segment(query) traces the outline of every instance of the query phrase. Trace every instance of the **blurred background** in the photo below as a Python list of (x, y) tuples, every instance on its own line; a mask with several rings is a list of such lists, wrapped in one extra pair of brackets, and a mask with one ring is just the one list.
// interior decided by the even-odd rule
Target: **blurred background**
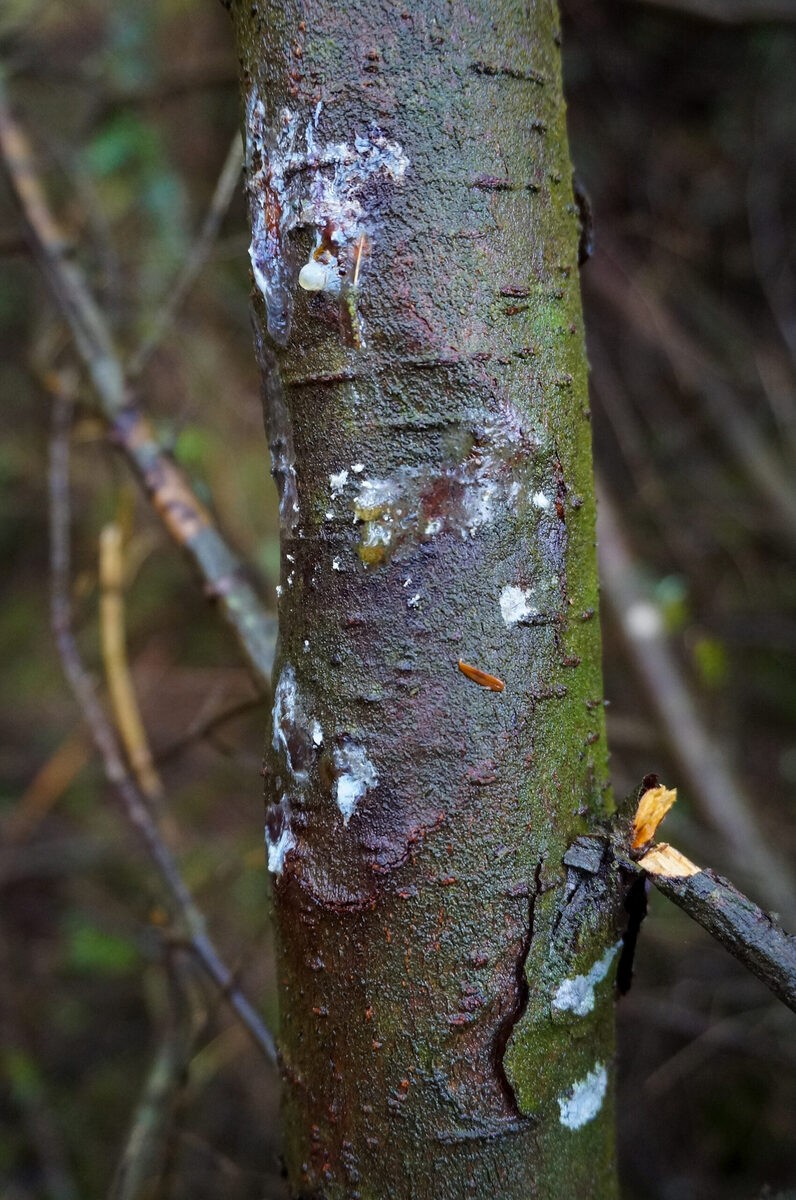
[[(796, 3), (782, 0), (564, 0), (564, 56), (573, 158), (593, 215), (593, 254), (583, 270), (597, 467), (601, 486), (606, 691), (614, 786), (621, 797), (653, 770), (681, 793), (665, 835), (698, 862), (725, 872), (760, 902), (774, 904), (772, 879), (793, 854), (796, 768)], [(162, 1197), (280, 1197), (275, 1075), (169, 928), (159, 882), (108, 785), (67, 685), (49, 628), (48, 443), (53, 369), (74, 361), (69, 334), (30, 255), (18, 214), (5, 183), (0, 183), (0, 389), (7, 433), (0, 444), (3, 704), (0, 716), (0, 1196), (7, 1200), (104, 1196), (137, 1115), (168, 1111)], [(275, 492), (269, 475), (248, 317), (248, 235), (234, 143), (238, 122), (235, 56), (226, 12), (205, 0), (7, 0), (0, 12), (0, 41), (7, 89), (36, 151), (49, 198), (134, 377), (138, 401), (272, 604), (279, 565)], [(153, 758), (150, 782), (163, 829), (226, 962), (271, 1023), (274, 1017), (259, 773), (268, 702), (186, 560), (175, 550), (120, 456), (109, 446), (88, 385), (80, 376), (72, 448), (74, 628), (87, 665), (105, 689), (98, 620), (100, 534), (110, 523), (119, 533), (128, 662)], [(751, 1200), (796, 1188), (796, 1041), (792, 1014), (667, 901), (653, 894), (630, 994), (620, 1002), (620, 1147), (625, 1196), (661, 1200)], [(166, 1109), (141, 1109), (155, 1066), (170, 1098)], [(174, 292), (186, 263), (197, 267), (190, 287)], [(722, 826), (725, 798), (734, 829)]]

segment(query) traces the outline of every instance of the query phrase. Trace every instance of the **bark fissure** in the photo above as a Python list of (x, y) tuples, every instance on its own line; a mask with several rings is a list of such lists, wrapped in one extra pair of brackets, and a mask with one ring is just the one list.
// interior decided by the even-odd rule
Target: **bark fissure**
[(494, 1041), (495, 1070), (508, 1105), (516, 1118), (522, 1117), (516, 1095), (505, 1069), (504, 1060), (507, 1046), (514, 1029), (521, 1020), (527, 1008), (530, 996), (530, 990), (526, 974), (526, 964), (530, 951), (534, 934), (534, 915), (536, 901), (542, 887), (541, 878), (542, 860), (537, 863), (534, 873), (534, 888), (527, 901), (527, 933), (521, 945), (520, 952), (517, 958), (515, 976), (515, 994), (512, 1008), (499, 1026)]

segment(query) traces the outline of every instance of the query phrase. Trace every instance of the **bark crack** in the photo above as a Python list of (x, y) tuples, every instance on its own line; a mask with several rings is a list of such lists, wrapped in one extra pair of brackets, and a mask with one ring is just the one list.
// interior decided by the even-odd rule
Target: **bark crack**
[(529, 1001), (529, 987), (525, 971), (526, 964), (533, 940), (535, 908), (536, 902), (542, 890), (541, 877), (542, 859), (537, 862), (534, 872), (534, 888), (528, 898), (528, 913), (527, 930), (522, 942), (515, 969), (515, 993), (513, 1005), (498, 1027), (493, 1044), (495, 1072), (510, 1115), (518, 1119), (527, 1119), (520, 1109), (514, 1089), (509, 1080), (505, 1069), (504, 1060), (507, 1047), (513, 1031), (524, 1015)]

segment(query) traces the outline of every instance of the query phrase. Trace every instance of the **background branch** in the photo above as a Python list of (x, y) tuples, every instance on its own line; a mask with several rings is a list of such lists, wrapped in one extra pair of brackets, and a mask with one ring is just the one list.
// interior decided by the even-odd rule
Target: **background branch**
[(133, 377), (140, 375), (162, 340), (208, 257), (240, 180), (243, 164), (243, 148), (240, 134), (235, 132), (214, 191), (201, 231), (196, 239), (186, 260), (160, 310), (155, 314), (151, 331), (128, 362), (128, 376)]
[(258, 1047), (273, 1064), (277, 1061), (273, 1037), (251, 1005), (237, 988), (233, 975), (220, 958), (206, 931), (204, 919), (184, 881), (174, 857), (162, 838), (144, 797), (124, 764), (113, 730), (96, 696), (92, 682), (83, 665), (72, 630), (69, 594), (70, 550), (69, 441), (73, 403), (71, 390), (63, 385), (54, 394), (49, 486), (50, 490), (51, 574), (52, 587), (51, 614), (53, 631), (67, 678), (87, 723), (107, 776), (117, 792), (127, 819), (140, 836), (172, 899), (173, 904), (187, 931), (188, 943), (212, 981), (219, 989)]
[(140, 787), (150, 801), (162, 800), (163, 787), (153, 761), (128, 662), (125, 630), (122, 531), (118, 524), (111, 522), (102, 529), (99, 540), (100, 622), (101, 645), (110, 698), (116, 725), (129, 762)]
[(613, 615), (628, 656), (644, 688), (678, 768), (704, 818), (732, 852), (735, 863), (748, 873), (767, 905), (790, 914), (794, 903), (791, 873), (767, 841), (754, 818), (751, 801), (729, 763), (728, 754), (707, 729), (695, 705), (683, 673), (668, 644), (661, 613), (643, 587), (618, 514), (603, 485), (598, 481), (598, 537), (602, 594)]
[(35, 254), (72, 333), (77, 349), (93, 383), (101, 411), (108, 424), (111, 441), (123, 452), (172, 538), (187, 551), (204, 581), (207, 595), (216, 599), (260, 682), (268, 688), (276, 635), (276, 621), (265, 610), (241, 563), (220, 533), (208, 511), (197, 498), (186, 477), (160, 446), (151, 427), (137, 408), (101, 310), (94, 299), (76, 262), (69, 257), (67, 244), (48, 205), (26, 137), (13, 116), (0, 83), (0, 152)]
[(167, 975), (169, 995), (165, 1026), (138, 1101), (133, 1111), (127, 1137), (108, 1196), (108, 1200), (135, 1200), (152, 1195), (154, 1186), (161, 1181), (166, 1160), (176, 1096), (185, 1074), (193, 1042), (193, 1030), (190, 1007), (176, 963), (170, 961)]

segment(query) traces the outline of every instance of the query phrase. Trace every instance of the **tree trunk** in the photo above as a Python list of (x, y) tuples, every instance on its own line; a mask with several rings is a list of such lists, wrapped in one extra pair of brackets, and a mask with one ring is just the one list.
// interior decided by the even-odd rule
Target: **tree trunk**
[(582, 840), (608, 813), (586, 366), (577, 272), (578, 227), (566, 138), (557, 13), (549, 0), (410, 0), (377, 8), (368, 0), (233, 3), (244, 90), (255, 326), (274, 469), (282, 499), (282, 574), (266, 828), (277, 937), (287, 1172), (294, 1195), (308, 1197), (610, 1197), (615, 1195), (612, 983), (620, 922), (617, 887), (596, 843)]

